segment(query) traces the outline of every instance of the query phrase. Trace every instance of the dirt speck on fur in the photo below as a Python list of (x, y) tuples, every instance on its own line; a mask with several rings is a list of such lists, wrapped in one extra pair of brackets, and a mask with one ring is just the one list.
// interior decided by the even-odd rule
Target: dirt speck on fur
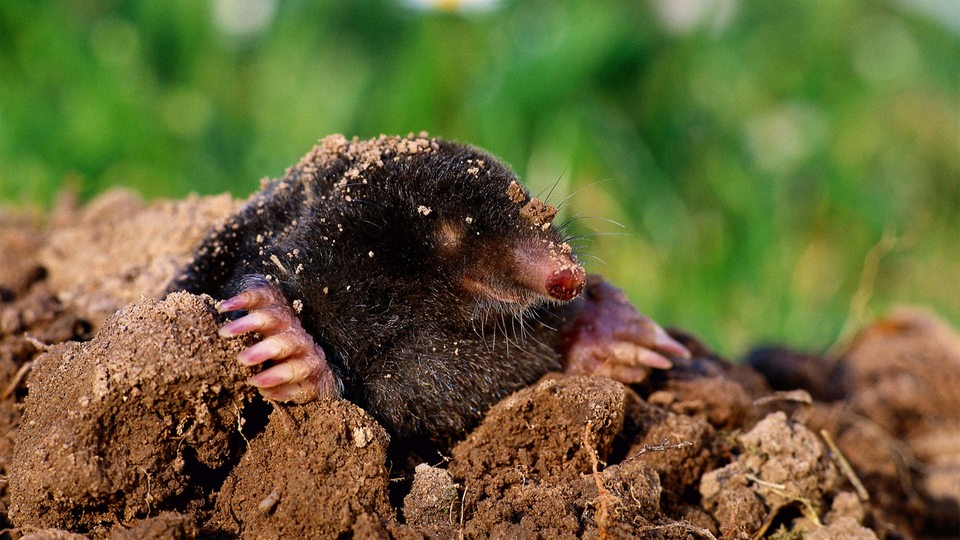
[[(265, 401), (243, 383), (251, 372), (234, 361), (244, 343), (216, 336), (221, 321), (209, 298), (180, 293), (156, 297), (207, 232), (239, 205), (228, 196), (145, 203), (129, 192), (110, 192), (82, 207), (64, 201), (44, 223), (35, 216), (6, 214), (0, 222), (0, 468), (0, 527), (12, 538), (277, 538), (281, 537), (468, 538), (749, 538), (763, 532), (785, 538), (948, 538), (960, 529), (960, 392), (960, 335), (925, 310), (900, 310), (863, 329), (839, 358), (792, 355), (829, 368), (836, 379), (825, 391), (808, 366), (770, 360), (757, 370), (720, 359), (690, 336), (675, 334), (695, 355), (631, 388), (603, 378), (550, 375), (496, 404), (478, 427), (443, 455), (422, 456), (391, 444), (385, 430), (360, 408), (341, 400), (286, 406)], [(772, 391), (806, 386), (812, 401), (773, 399)]]

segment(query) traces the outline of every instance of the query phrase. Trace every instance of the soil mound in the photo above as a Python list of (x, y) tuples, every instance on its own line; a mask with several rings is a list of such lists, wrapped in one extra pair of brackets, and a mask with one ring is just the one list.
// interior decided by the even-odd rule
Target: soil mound
[(603, 378), (549, 376), (495, 405), (476, 429), (444, 454), (423, 455), (391, 443), (386, 431), (360, 408), (339, 399), (292, 406), (266, 402), (243, 383), (251, 373), (234, 362), (244, 343), (216, 336), (221, 321), (209, 298), (180, 293), (158, 298), (166, 283), (188, 259), (208, 228), (238, 207), (228, 196), (145, 203), (127, 192), (111, 192), (82, 208), (64, 202), (42, 227), (34, 217), (8, 214), (0, 219), (0, 530), (13, 538), (290, 538), (313, 537), (446, 538), (456, 537), (563, 538), (750, 538), (775, 534), (782, 538), (930, 538), (955, 536), (960, 521), (960, 336), (934, 315), (921, 310), (900, 310), (862, 330), (839, 358), (768, 349), (751, 356), (751, 367), (727, 363), (689, 336), (675, 334), (697, 354), (631, 388)]

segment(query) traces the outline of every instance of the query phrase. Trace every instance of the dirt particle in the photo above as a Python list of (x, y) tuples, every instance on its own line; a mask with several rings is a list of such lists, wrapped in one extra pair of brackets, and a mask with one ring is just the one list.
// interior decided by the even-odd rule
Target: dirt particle
[(157, 516), (136, 521), (131, 528), (116, 527), (112, 530), (110, 536), (110, 540), (135, 540), (148, 538), (153, 539), (185, 540), (201, 537), (200, 527), (196, 523), (196, 516), (190, 513), (184, 514), (173, 512), (161, 512)]
[(519, 184), (515, 181), (511, 181), (506, 191), (507, 195), (512, 202), (519, 204), (526, 200), (527, 197), (525, 189)]
[(288, 273), (285, 267), (275, 253), (270, 255), (270, 260), (280, 271), (284, 273)]
[(374, 440), (374, 434), (367, 427), (359, 426), (352, 431), (354, 445), (361, 449)]
[(404, 499), (403, 514), (407, 523), (414, 526), (429, 536), (437, 538), (455, 538), (459, 530), (461, 493), (462, 486), (454, 481), (453, 477), (447, 470), (419, 463), (415, 469), (414, 479), (410, 491)]
[(539, 199), (535, 197), (529, 200), (520, 210), (521, 215), (533, 225), (538, 227), (547, 226), (551, 223), (557, 213), (557, 209), (548, 203), (544, 203)]
[[(599, 377), (552, 378), (548, 377), (533, 387), (517, 392), (491, 409), (483, 423), (464, 441), (454, 447), (450, 470), (459, 478), (465, 478), (470, 485), (489, 475), (513, 474), (518, 469), (535, 478), (561, 476), (577, 477), (590, 470), (594, 451), (604, 460), (610, 450), (613, 438), (623, 425), (625, 393), (621, 384)], [(594, 427), (590, 448), (583, 445), (582, 434), (589, 421)]]

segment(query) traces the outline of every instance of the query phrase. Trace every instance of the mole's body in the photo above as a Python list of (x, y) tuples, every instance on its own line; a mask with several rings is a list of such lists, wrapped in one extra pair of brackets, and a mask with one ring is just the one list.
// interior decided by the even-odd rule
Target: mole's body
[[(239, 357), (244, 364), (275, 364), (250, 380), (269, 397), (304, 400), (323, 393), (338, 393), (367, 409), (395, 435), (444, 439), (469, 429), (493, 402), (555, 370), (609, 372), (665, 364), (653, 348), (673, 355), (686, 352), (646, 318), (634, 322), (633, 336), (622, 336), (623, 324), (595, 326), (581, 316), (590, 310), (590, 300), (575, 299), (588, 281), (559, 231), (550, 225), (555, 209), (528, 195), (505, 166), (479, 150), (422, 136), (355, 141), (331, 135), (279, 179), (268, 183), (234, 216), (205, 239), (189, 269), (170, 287), (227, 299), (222, 311), (247, 310), (250, 314), (223, 327), (224, 336), (257, 330), (265, 337)], [(627, 305), (610, 287), (593, 281), (586, 286), (616, 311)], [(636, 351), (622, 356), (624, 343)]]

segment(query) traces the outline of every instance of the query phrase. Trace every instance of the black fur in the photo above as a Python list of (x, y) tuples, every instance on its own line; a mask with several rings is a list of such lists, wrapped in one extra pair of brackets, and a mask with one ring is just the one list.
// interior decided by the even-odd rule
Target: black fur
[[(290, 302), (303, 307), (300, 316), (304, 327), (322, 348), (344, 384), (345, 396), (366, 409), (396, 436), (446, 440), (472, 427), (492, 403), (560, 367), (559, 340), (572, 304), (540, 303), (523, 310), (467, 294), (459, 283), (464, 272), (485, 269), (485, 278), (509, 288), (513, 283), (503, 262), (526, 242), (564, 242), (555, 228), (534, 227), (518, 213), (521, 205), (507, 193), (516, 175), (488, 154), (471, 147), (424, 138), (390, 138), (358, 142), (330, 136), (280, 179), (270, 182), (202, 243), (192, 264), (170, 288), (226, 298), (238, 292), (246, 275), (263, 275), (280, 286)], [(453, 248), (444, 244), (443, 227), (457, 229), (460, 241)]]

